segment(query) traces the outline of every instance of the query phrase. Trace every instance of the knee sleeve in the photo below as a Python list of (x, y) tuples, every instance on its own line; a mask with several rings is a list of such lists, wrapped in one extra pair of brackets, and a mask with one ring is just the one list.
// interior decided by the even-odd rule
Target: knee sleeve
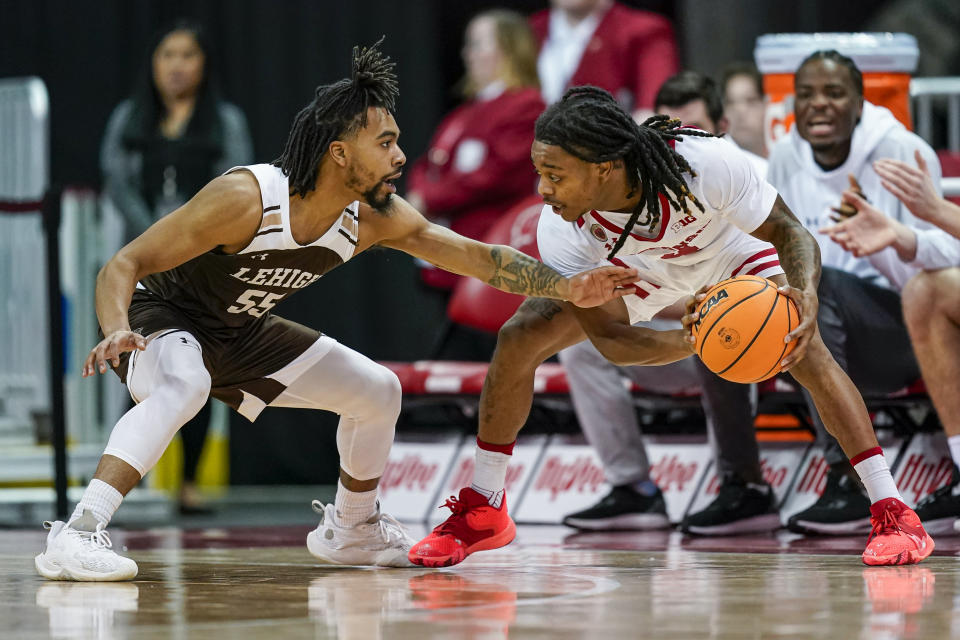
[(142, 476), (154, 466), (179, 428), (199, 412), (208, 398), (211, 382), (210, 376), (204, 367), (200, 346), (194, 337), (185, 332), (180, 331), (166, 334), (151, 341), (144, 351), (135, 353), (128, 371), (127, 384), (131, 395), (138, 404), (121, 417), (111, 434), (105, 453), (120, 458), (135, 468)]
[(361, 403), (355, 412), (342, 414), (337, 433), (337, 442), (341, 466), (346, 473), (358, 480), (366, 480), (380, 477), (385, 468), (394, 437), (396, 421), (400, 414), (402, 394), (399, 380), (393, 372), (377, 364), (378, 371), (369, 371), (369, 387), (363, 394), (359, 394)]
[(399, 380), (393, 372), (359, 353), (336, 343), (321, 359), (289, 384), (285, 391), (272, 402), (271, 406), (321, 409), (333, 411), (341, 416), (336, 436), (341, 466), (346, 473), (357, 480), (367, 480), (379, 477), (385, 468), (394, 434), (395, 424), (401, 409), (401, 388)]

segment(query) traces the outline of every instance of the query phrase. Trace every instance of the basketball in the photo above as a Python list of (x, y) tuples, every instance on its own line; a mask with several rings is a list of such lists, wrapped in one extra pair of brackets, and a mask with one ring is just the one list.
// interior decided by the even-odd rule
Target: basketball
[(796, 341), (784, 344), (784, 336), (799, 325), (799, 313), (793, 301), (778, 291), (778, 287), (774, 282), (758, 276), (738, 276), (718, 283), (710, 289), (696, 311), (698, 317), (691, 328), (696, 341), (697, 354), (709, 369), (724, 379), (740, 383), (758, 382), (776, 375), (780, 370), (780, 362), (796, 346)]

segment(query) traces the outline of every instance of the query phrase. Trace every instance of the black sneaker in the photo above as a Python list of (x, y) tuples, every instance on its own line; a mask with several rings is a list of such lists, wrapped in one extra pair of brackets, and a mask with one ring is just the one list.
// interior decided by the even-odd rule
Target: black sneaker
[(788, 529), (797, 533), (839, 535), (869, 533), (871, 529), (870, 512), (870, 501), (857, 481), (845, 472), (829, 469), (824, 492), (812, 506), (790, 517), (787, 525)]
[(756, 532), (768, 532), (776, 530), (781, 526), (780, 517), (775, 505), (775, 494), (768, 484), (747, 483), (738, 478), (732, 477), (723, 480), (716, 499), (700, 512), (686, 515), (681, 524), (681, 530), (689, 534), (717, 536)]
[(925, 530), (932, 535), (955, 535), (954, 524), (960, 517), (960, 469), (954, 464), (950, 482), (923, 498), (916, 506), (915, 511), (922, 522)]
[(614, 486), (609, 494), (592, 507), (563, 517), (563, 524), (582, 530), (650, 530), (667, 528), (669, 524), (662, 492), (657, 488), (656, 493), (651, 496), (643, 495), (628, 485)]

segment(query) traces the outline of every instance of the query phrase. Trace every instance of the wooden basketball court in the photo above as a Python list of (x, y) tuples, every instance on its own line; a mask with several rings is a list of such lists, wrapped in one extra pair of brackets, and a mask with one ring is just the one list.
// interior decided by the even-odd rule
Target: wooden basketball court
[(348, 640), (447, 638), (549, 638), (553, 639), (646, 638), (838, 638), (960, 638), (960, 568), (954, 556), (960, 548), (960, 538), (941, 537), (935, 554), (919, 566), (869, 568), (860, 563), (861, 538), (802, 538), (791, 534), (713, 539), (685, 537), (676, 532), (578, 534), (564, 527), (521, 526), (517, 540), (504, 550), (477, 554), (458, 567), (439, 570), (331, 568), (315, 564), (303, 544), (308, 526), (285, 527), (184, 530), (173, 528), (112, 532), (115, 547), (125, 547), (140, 566), (140, 576), (128, 583), (47, 582), (34, 574), (33, 557), (43, 546), (41, 531), (0, 530), (0, 570), (5, 578), (0, 586), (0, 637), (13, 639), (54, 638), (141, 639), (164, 638), (338, 638)]

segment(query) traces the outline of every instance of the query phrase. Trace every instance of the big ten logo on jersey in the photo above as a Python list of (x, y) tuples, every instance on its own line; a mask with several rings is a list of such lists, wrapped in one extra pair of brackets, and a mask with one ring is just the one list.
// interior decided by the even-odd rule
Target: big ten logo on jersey
[(721, 289), (712, 295), (703, 306), (697, 319), (694, 324), (698, 331), (703, 321), (711, 311), (714, 308), (723, 300), (730, 298), (726, 290), (727, 289)]
[(677, 233), (683, 228), (696, 221), (697, 218), (694, 215), (690, 214), (677, 221), (671, 225), (671, 231)]
[[(944, 434), (941, 432), (933, 434), (924, 433), (915, 435), (897, 463), (895, 481), (903, 496), (905, 502), (913, 508), (922, 498), (949, 482), (952, 472), (953, 464)], [(891, 460), (888, 450), (885, 446), (885, 455)]]

